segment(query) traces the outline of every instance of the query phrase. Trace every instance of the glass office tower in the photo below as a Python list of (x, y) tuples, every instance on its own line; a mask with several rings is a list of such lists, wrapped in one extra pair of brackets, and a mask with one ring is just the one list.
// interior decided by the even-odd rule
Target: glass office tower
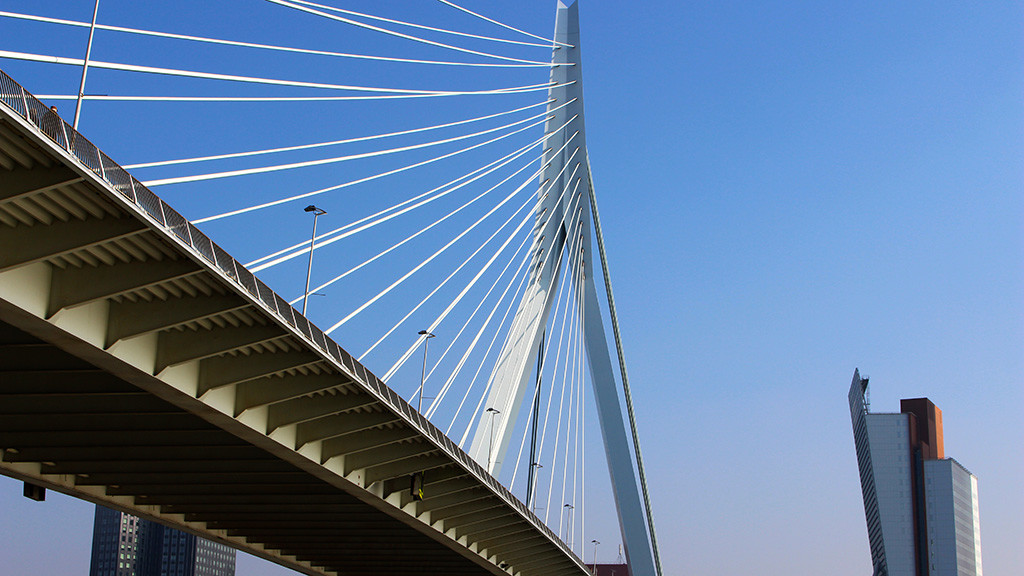
[(116, 511), (97, 505), (95, 514), (90, 576), (234, 576), (235, 570), (236, 551), (230, 547), (124, 513)]
[(848, 398), (850, 406), (874, 576), (982, 576), (979, 517), (976, 478), (955, 460), (945, 458), (941, 410), (926, 398), (902, 400), (900, 413), (871, 413), (868, 398), (868, 380), (855, 371)]

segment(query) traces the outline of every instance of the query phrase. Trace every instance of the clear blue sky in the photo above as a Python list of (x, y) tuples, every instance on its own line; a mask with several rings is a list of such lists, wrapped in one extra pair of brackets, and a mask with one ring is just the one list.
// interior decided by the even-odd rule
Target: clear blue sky
[[(1016, 574), (1024, 564), (1024, 462), (1016, 450), (1024, 431), (1024, 10), (1015, 2), (960, 3), (654, 2), (636, 4), (591, 0), (581, 4), (588, 142), (635, 396), (666, 574), (870, 574), (870, 562), (846, 394), (855, 366), (871, 378), (874, 410), (897, 411), (899, 398), (927, 396), (944, 411), (946, 451), (979, 477), (984, 566), (990, 574)], [(242, 149), (236, 139), (263, 136), (267, 146), (312, 141), (373, 117), (379, 127), (417, 117), (411, 107), (390, 119), (370, 105), (344, 117), (325, 105), (280, 107), (87, 103), (81, 130), (122, 163)], [(264, 2), (178, 3), (161, 7), (103, 0), (102, 23), (341, 50), (385, 48), (375, 36), (293, 14)], [(53, 494), (43, 505), (22, 499), (18, 483), (0, 479), (0, 562), (6, 574), (86, 574), (92, 505)], [(97, 36), (96, 59), (348, 83), (315, 66), (282, 69), (284, 59), (256, 60), (241, 53), (139, 42), (109, 34)], [(83, 31), (0, 19), (0, 49), (82, 57)], [(279, 186), (304, 190), (317, 186), (280, 177), (257, 182), (225, 199), (223, 181), (184, 190), (156, 190), (190, 217), (208, 216), (210, 204), (240, 205)], [(498, 35), (503, 32), (431, 2), (352, 3), (355, 10)], [(551, 33), (553, 2), (493, 3), (465, 0), (461, 4), (543, 36)], [(74, 93), (76, 69), (0, 59), (0, 66), (35, 93)], [(365, 67), (351, 74), (375, 85), (418, 87), (448, 83), (449, 75)], [(265, 239), (247, 229), (263, 220), (205, 227), (241, 259), (258, 256)], [(92, 13), (88, 2), (53, 2), (43, 6), (7, 1), (0, 8), (85, 21)], [(479, 73), (477, 87), (531, 84), (547, 79), (535, 70)], [(127, 93), (124, 74), (93, 71), (87, 93)], [(133, 93), (195, 93), (209, 84), (155, 80)], [(439, 116), (452, 119), (478, 113), (477, 104), (436, 104)], [(240, 576), (287, 573), (261, 561), (240, 560)], [(294, 291), (295, 267), (269, 278), (287, 295)], [(444, 52), (388, 43), (405, 54), (443, 56)], [(299, 216), (271, 216), (302, 232), (309, 223)], [(545, 59), (542, 48), (503, 52)]]

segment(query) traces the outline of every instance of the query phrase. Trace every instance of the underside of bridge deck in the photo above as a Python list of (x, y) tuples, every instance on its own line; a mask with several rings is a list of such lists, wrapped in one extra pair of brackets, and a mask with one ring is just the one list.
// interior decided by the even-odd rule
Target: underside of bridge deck
[(424, 566), (445, 574), (480, 574), (478, 565), (410, 527), (324, 481), (224, 431), (198, 417), (4, 322), (0, 328), (0, 433), (5, 467), (15, 473), (73, 480), (74, 487), (110, 497), (101, 501), (109, 505), (129, 499), (136, 503), (128, 511), (160, 510), (153, 518), (176, 517), (187, 526), (199, 524), (324, 569), (343, 574), (421, 574)]
[[(527, 576), (586, 574), (584, 563), (508, 491), (389, 388), (214, 243), (0, 71), (0, 472), (214, 539), (309, 574), (520, 574)], [(410, 480), (422, 474), (423, 499), (412, 497)]]

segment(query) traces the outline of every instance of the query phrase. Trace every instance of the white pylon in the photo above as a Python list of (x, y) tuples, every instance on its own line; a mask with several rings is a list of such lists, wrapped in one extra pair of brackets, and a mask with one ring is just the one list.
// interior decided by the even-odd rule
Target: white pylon
[[(568, 245), (583, 251), (582, 258), (573, 255), (565, 260), (571, 264), (582, 261), (583, 292), (582, 309), (586, 353), (627, 560), (633, 576), (656, 576), (655, 554), (641, 497), (630, 441), (627, 435), (594, 280), (591, 232), (594, 214), (590, 204), (591, 182), (585, 142), (578, 8), (577, 4), (568, 7), (558, 2), (554, 40), (561, 45), (553, 49), (549, 109), (546, 131), (550, 132), (567, 123), (566, 127), (548, 139), (544, 160), (547, 165), (540, 177), (537, 218), (534, 232), (532, 259), (527, 287), (491, 376), (492, 382), (486, 406), (500, 409), (502, 418), (493, 423), (485, 413), (478, 415), (470, 455), (497, 476), (504, 460), (537, 356), (540, 351), (541, 334), (547, 323), (561, 272), (563, 250)], [(573, 230), (582, 235), (578, 242), (572, 242)], [(580, 220), (569, 221), (573, 214), (579, 214)], [(577, 278), (578, 270), (569, 270)]]

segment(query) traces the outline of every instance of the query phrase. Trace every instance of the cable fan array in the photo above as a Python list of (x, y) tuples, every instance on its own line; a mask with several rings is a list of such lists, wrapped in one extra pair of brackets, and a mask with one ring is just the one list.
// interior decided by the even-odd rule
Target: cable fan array
[[(501, 479), (580, 555), (584, 547), (587, 419), (587, 374), (583, 341), (583, 190), (579, 190), (583, 141), (567, 122), (555, 125), (552, 113), (574, 103), (549, 101), (550, 52), (566, 46), (445, 0), (431, 10), (415, 7), (425, 24), (302, 0), (241, 1), (233, 8), (247, 13), (237, 37), (125, 24), (145, 17), (121, 4), (105, 0), (95, 23), (70, 17), (0, 11), (0, 17), (25, 27), (26, 37), (44, 29), (49, 41), (65, 31), (70, 38), (34, 52), (0, 39), (0, 59), (36, 76), (44, 66), (59, 89), (39, 98), (54, 102), (84, 100), (83, 129), (143, 181), (207, 231), (295, 305), (304, 301), (313, 320), (411, 402), (426, 400), (424, 414), (464, 448), (481, 413), (502, 419), (510, 407), (486, 405), (497, 354), (511, 334), (538, 244), (545, 259), (557, 259), (565, 270), (547, 290), (556, 295), (527, 407), (514, 425), (519, 432)], [(547, 194), (565, 204), (566, 243), (560, 252), (538, 235), (539, 199)], [(180, 6), (174, 22), (214, 30), (201, 5)], [(92, 58), (69, 55), (86, 28), (96, 32)], [(547, 157), (566, 156), (558, 181), (541, 179)], [(311, 235), (307, 206), (316, 208), (325, 231)], [(313, 284), (302, 288), (308, 272)]]

